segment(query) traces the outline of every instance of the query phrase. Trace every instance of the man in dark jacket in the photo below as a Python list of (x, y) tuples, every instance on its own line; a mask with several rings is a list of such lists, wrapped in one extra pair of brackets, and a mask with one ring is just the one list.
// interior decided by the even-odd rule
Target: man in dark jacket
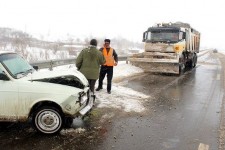
[(113, 74), (113, 66), (117, 66), (118, 62), (118, 57), (116, 51), (112, 48), (110, 46), (110, 39), (106, 39), (104, 40), (105, 44), (104, 42), (104, 47), (100, 49), (100, 50), (105, 58), (106, 62), (106, 63), (101, 66), (99, 80), (99, 84), (97, 89), (95, 90), (97, 91), (101, 90), (103, 87), (103, 81), (106, 74), (107, 74), (107, 91), (110, 95), (111, 93), (111, 89)]
[(90, 46), (89, 47), (82, 50), (78, 56), (76, 62), (76, 66), (79, 71), (84, 74), (84, 75), (87, 79), (88, 80), (91, 92), (94, 92), (91, 94), (95, 95), (94, 94), (95, 83), (99, 76), (99, 72), (100, 66), (101, 65), (105, 63), (105, 59), (100, 51), (96, 48), (97, 44), (97, 40), (96, 39), (92, 39), (90, 42)]

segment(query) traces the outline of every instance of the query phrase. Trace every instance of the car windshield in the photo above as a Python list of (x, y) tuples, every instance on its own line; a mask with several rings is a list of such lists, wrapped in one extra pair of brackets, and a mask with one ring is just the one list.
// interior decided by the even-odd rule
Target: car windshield
[(148, 32), (148, 35), (147, 40), (153, 42), (177, 42), (179, 39), (179, 32), (167, 32), (163, 31), (165, 32)]
[(20, 56), (17, 54), (12, 53), (10, 54), (6, 54), (0, 55), (0, 61), (13, 76), (15, 78), (20, 78), (25, 76), (29, 73), (32, 73), (34, 70), (32, 66), (25, 60)]

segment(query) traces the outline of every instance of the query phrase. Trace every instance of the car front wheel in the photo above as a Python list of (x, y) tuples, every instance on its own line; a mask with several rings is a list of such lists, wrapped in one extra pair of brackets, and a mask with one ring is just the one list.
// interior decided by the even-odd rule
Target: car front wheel
[(53, 107), (41, 107), (34, 113), (32, 121), (35, 128), (40, 132), (46, 134), (52, 134), (60, 132), (62, 128), (63, 124), (63, 118), (59, 110)]

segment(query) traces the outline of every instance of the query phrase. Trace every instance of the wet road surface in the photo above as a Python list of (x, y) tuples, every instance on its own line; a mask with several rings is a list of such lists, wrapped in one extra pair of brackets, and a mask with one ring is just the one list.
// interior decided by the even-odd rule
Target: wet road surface
[[(16, 123), (7, 125), (0, 123), (0, 150), (14, 149), (29, 150), (49, 149), (53, 150), (66, 149), (70, 150), (74, 149), (79, 150), (114, 150), (112, 149), (121, 150), (203, 150), (202, 146), (211, 150), (224, 149), (225, 125), (223, 120), (224, 116), (224, 69), (225, 61), (224, 56), (219, 56), (218, 54), (210, 53), (208, 61), (200, 62), (195, 69), (188, 71), (183, 76), (177, 76), (165, 74), (143, 74), (134, 78), (128, 79), (128, 81), (123, 83), (123, 86), (131, 88), (137, 91), (142, 92), (147, 95), (152, 95), (145, 102), (146, 111), (141, 113), (131, 112), (127, 113), (120, 110), (112, 109), (103, 109), (95, 108), (90, 116), (83, 120), (79, 119), (74, 120), (73, 128), (65, 129), (59, 135), (47, 136), (39, 134), (35, 131), (27, 124)], [(111, 113), (113, 117), (102, 119), (104, 115)]]
[(210, 60), (213, 62), (204, 62), (199, 64), (196, 69), (186, 72), (183, 76), (178, 77), (163, 75), (148, 75), (128, 82), (126, 86), (149, 94), (153, 96), (149, 103), (147, 103), (150, 111), (145, 114), (134, 117), (118, 118), (113, 122), (109, 132), (101, 145), (99, 145), (96, 149), (108, 150), (109, 149), (126, 150), (124, 149), (134, 150), (138, 149), (143, 150), (199, 150), (203, 148), (212, 150), (223, 149), (224, 137), (219, 136), (221, 131), (220, 126), (223, 115), (221, 111), (221, 106), (223, 99), (224, 89), (223, 84), (224, 80), (223, 67), (222, 70), (219, 61), (215, 55), (211, 53)]

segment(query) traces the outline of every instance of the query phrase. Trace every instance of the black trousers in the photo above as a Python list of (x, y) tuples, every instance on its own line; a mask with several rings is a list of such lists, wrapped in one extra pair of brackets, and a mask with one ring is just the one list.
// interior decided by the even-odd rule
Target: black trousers
[(96, 80), (95, 79), (88, 79), (89, 84), (91, 92), (93, 92), (94, 95), (94, 91)]
[(113, 66), (101, 66), (100, 70), (99, 83), (98, 87), (101, 88), (103, 88), (103, 81), (105, 77), (106, 73), (107, 75), (107, 90), (108, 92), (111, 91), (112, 80), (113, 76)]

